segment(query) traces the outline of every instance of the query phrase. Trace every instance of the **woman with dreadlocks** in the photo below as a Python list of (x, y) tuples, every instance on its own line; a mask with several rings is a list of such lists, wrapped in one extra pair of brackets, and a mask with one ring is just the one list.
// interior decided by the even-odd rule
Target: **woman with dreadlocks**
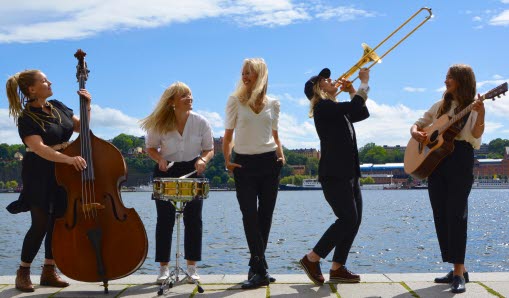
[[(39, 284), (46, 286), (63, 287), (70, 285), (57, 274), (52, 254), (51, 241), (55, 217), (61, 216), (64, 212), (66, 207), (66, 195), (64, 190), (57, 185), (54, 170), (55, 162), (65, 163), (73, 166), (80, 171), (86, 168), (86, 161), (80, 156), (70, 157), (59, 152), (67, 147), (68, 142), (74, 131), (79, 132), (80, 121), (68, 107), (58, 100), (46, 100), (53, 95), (51, 83), (43, 72), (36, 70), (26, 70), (13, 75), (7, 80), (6, 89), (9, 105), (9, 115), (13, 117), (17, 124), (20, 137), (26, 147), (27, 152), (22, 162), (22, 177), (23, 189), (18, 200), (10, 204), (6, 209), (13, 214), (30, 210), (32, 220), (31, 225), (24, 239), (21, 254), (21, 263), (16, 275), (15, 285), (18, 290), (25, 292), (34, 292), (34, 287), (30, 279), (30, 267), (32, 262), (39, 250), (45, 237), (45, 259)], [(90, 110), (91, 95), (84, 88), (77, 92), (87, 100), (89, 114)]]

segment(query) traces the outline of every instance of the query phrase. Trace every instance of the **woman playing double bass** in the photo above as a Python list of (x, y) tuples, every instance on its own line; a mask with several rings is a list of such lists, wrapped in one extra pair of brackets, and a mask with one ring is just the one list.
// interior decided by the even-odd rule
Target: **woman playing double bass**
[[(41, 70), (25, 70), (10, 77), (6, 84), (10, 115), (15, 119), (20, 137), (28, 149), (22, 163), (22, 177), (23, 189), (19, 199), (8, 206), (8, 210), (12, 213), (31, 211), (31, 225), (24, 239), (21, 252), (21, 263), (16, 275), (15, 288), (24, 292), (34, 292), (34, 287), (30, 278), (30, 269), (31, 265), (45, 237), (45, 258), (40, 281), (40, 285), (59, 287), (65, 287), (70, 284), (60, 278), (55, 269), (55, 263), (52, 252), (52, 242), (53, 228), (56, 216), (61, 216), (66, 209), (66, 195), (62, 188), (57, 185), (54, 171), (55, 163), (65, 163), (73, 166), (77, 171), (81, 171), (87, 167), (86, 161), (80, 156), (68, 156), (59, 151), (64, 149), (72, 134), (79, 131), (80, 121), (68, 107), (58, 100), (46, 100), (52, 95), (51, 82)], [(77, 93), (86, 100), (89, 114), (91, 97), (87, 90), (81, 89)]]

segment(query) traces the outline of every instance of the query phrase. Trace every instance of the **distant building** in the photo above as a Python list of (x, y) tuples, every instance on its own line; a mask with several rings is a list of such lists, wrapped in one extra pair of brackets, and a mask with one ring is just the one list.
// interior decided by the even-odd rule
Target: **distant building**
[(315, 158), (319, 159), (320, 157), (320, 151), (316, 150), (318, 149), (310, 148), (311, 149), (304, 148), (306, 149), (292, 149), (288, 151), (301, 155), (302, 155), (309, 158)]
[(489, 145), (487, 144), (481, 144), (480, 148), (475, 150), (474, 151), (475, 156), (478, 157), (476, 156), (482, 157), (486, 157), (489, 153)]
[(473, 173), (475, 177), (493, 177), (494, 175), (499, 176), (505, 176), (505, 177), (509, 176), (509, 147), (505, 147), (504, 154), (504, 159), (476, 159), (474, 163), (474, 173)]
[(15, 159), (20, 161), (23, 160), (23, 156), (20, 152), (16, 152), (14, 155), (14, 157)]
[(213, 138), (214, 144), (214, 154), (216, 154), (220, 152), (222, 153), (223, 152), (222, 147), (223, 149), (223, 137), (218, 137), (220, 138)]
[(304, 165), (289, 165), (289, 166), (292, 170), (292, 174), (295, 175), (305, 175), (306, 171), (306, 166)]
[(398, 145), (394, 146), (383, 145), (383, 147), (387, 152), (396, 150), (397, 151), (404, 153), (406, 149), (406, 146), (402, 146)]

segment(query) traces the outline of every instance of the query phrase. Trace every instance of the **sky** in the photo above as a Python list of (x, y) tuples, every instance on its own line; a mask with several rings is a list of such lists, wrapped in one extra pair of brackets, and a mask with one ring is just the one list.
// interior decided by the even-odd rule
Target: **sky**
[[(193, 110), (209, 119), (215, 138), (224, 135), (225, 103), (239, 81), (243, 59), (253, 57), (264, 57), (269, 69), (269, 95), (281, 101), (279, 135), (283, 145), (290, 149), (320, 147), (312, 118), (308, 117), (309, 103), (303, 92), (304, 82), (325, 67), (331, 68), (333, 80), (352, 67), (362, 56), (362, 42), (374, 47), (422, 7), (432, 8), (433, 17), (371, 69), (370, 90), (367, 105), (371, 115), (367, 120), (355, 124), (359, 147), (371, 142), (380, 145), (406, 145), (410, 137), (409, 128), (430, 106), (441, 98), (448, 66), (460, 63), (471, 65), (476, 75), (478, 92), (482, 94), (509, 79), (509, 63), (507, 59), (509, 40), (509, 0), (416, 1), (386, 0), (382, 1), (274, 0), (73, 0), (19, 1), (0, 0), (0, 76), (4, 82), (12, 75), (24, 69), (41, 69), (52, 83), (53, 96), (77, 112), (79, 107), (78, 86), (75, 75), (77, 61), (73, 55), (79, 48), (87, 53), (86, 60), (90, 72), (86, 87), (92, 95), (91, 127), (95, 135), (108, 140), (122, 133), (140, 136), (146, 134), (139, 126), (139, 121), (151, 113), (163, 92), (174, 81), (183, 81), (190, 87), (194, 96)], [(495, 101), (486, 102), (486, 120), (483, 144), (498, 138), (509, 139), (509, 93)], [(4, 91), (0, 97), (0, 143), (21, 144), (14, 120), (8, 115), (8, 102)], [(376, 51), (381, 55), (429, 15), (423, 11)], [(338, 100), (349, 100), (348, 95), (341, 93)]]

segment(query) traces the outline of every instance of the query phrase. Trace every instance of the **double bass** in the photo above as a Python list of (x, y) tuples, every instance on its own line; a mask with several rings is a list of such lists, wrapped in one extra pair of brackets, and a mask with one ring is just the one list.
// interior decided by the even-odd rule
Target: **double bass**
[[(81, 172), (69, 165), (56, 162), (55, 169), (57, 183), (67, 191), (67, 208), (64, 216), (55, 220), (52, 244), (54, 259), (61, 272), (70, 278), (86, 282), (103, 282), (105, 293), (108, 293), (108, 281), (121, 278), (134, 273), (143, 263), (148, 253), (148, 241), (144, 226), (137, 212), (132, 208), (125, 207), (120, 196), (120, 184), (126, 180), (127, 172), (125, 161), (119, 150), (112, 144), (95, 136), (90, 130), (86, 99), (80, 95), (80, 135), (62, 152), (69, 156), (83, 156), (88, 166)], [(86, 53), (79, 49), (74, 56), (78, 59), (77, 74), (80, 89), (84, 89), (89, 71), (84, 60)]]

